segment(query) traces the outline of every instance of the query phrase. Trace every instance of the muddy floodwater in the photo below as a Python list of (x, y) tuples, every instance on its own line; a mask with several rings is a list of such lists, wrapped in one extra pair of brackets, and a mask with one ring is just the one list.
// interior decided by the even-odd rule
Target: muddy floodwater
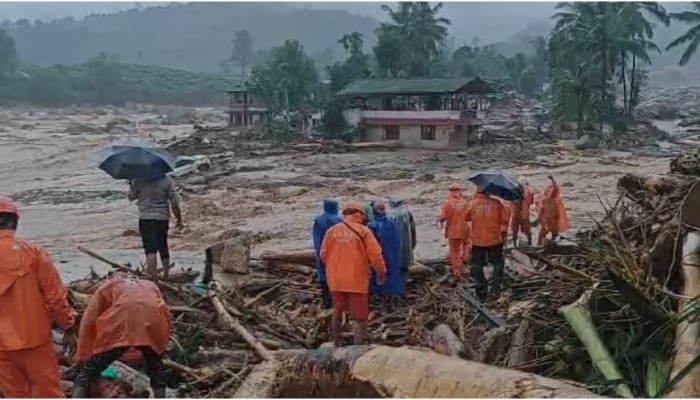
[[(417, 257), (421, 258), (443, 256), (446, 251), (444, 238), (434, 223), (451, 182), (458, 181), (474, 192), (465, 179), (478, 168), (492, 167), (501, 168), (515, 178), (525, 175), (537, 191), (543, 189), (550, 174), (560, 183), (574, 230), (589, 225), (592, 217), (601, 217), (603, 210), (601, 202), (616, 200), (616, 180), (624, 173), (651, 174), (667, 172), (668, 158), (637, 156), (627, 152), (581, 152), (574, 150), (573, 142), (559, 142), (526, 163), (499, 163), (512, 158), (512, 147), (500, 152), (491, 148), (480, 155), (474, 152), (464, 154), (406, 150), (333, 154), (293, 153), (231, 160), (240, 166), (236, 171), (216, 177), (216, 170), (209, 175), (207, 191), (199, 194), (185, 193), (182, 207), (187, 230), (171, 237), (172, 249), (182, 251), (174, 260), (181, 265), (195, 265), (201, 250), (231, 228), (256, 233), (255, 252), (311, 246), (312, 218), (319, 212), (323, 198), (333, 197), (341, 200), (380, 200), (392, 195), (402, 196), (414, 214), (418, 225)], [(102, 127), (117, 115), (132, 121), (146, 121), (154, 115), (129, 113), (123, 110), (93, 116), (88, 112), (73, 114), (65, 110), (13, 110), (0, 110), (0, 192), (17, 200), (21, 210), (19, 235), (45, 247), (57, 258), (64, 276), (79, 277), (97, 261), (87, 261), (75, 254), (76, 246), (82, 245), (94, 250), (120, 250), (113, 255), (121, 261), (136, 263), (143, 259), (138, 235), (136, 206), (125, 199), (126, 183), (113, 180), (96, 167), (99, 151), (111, 143), (161, 141), (186, 136), (192, 132), (192, 125), (137, 125), (136, 131), (117, 134), (84, 127)]]

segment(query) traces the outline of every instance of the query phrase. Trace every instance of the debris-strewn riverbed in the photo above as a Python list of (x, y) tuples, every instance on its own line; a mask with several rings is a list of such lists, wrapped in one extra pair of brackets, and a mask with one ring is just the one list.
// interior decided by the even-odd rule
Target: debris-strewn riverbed
[[(256, 239), (255, 252), (310, 246), (310, 232), (313, 216), (320, 211), (320, 203), (325, 198), (377, 200), (393, 195), (403, 196), (415, 215), (420, 233), (417, 256), (423, 258), (441, 256), (445, 251), (443, 238), (434, 223), (449, 184), (456, 180), (466, 185), (466, 178), (476, 170), (489, 167), (500, 168), (515, 177), (523, 175), (540, 191), (551, 173), (561, 184), (574, 229), (586, 225), (592, 215), (601, 215), (600, 202), (614, 199), (616, 178), (625, 173), (651, 174), (664, 170), (669, 161), (665, 158), (638, 156), (628, 152), (576, 151), (571, 141), (551, 141), (547, 144), (492, 143), (458, 152), (403, 150), (335, 152), (328, 150), (265, 145), (237, 138), (229, 133), (204, 134), (195, 150), (210, 153), (214, 164), (211, 171), (177, 179), (184, 189), (184, 216), (187, 229), (181, 233), (173, 232), (172, 245), (175, 250), (201, 251), (225, 232), (234, 229), (254, 232)], [(0, 175), (4, 193), (19, 201), (22, 213), (20, 235), (41, 244), (54, 253), (74, 250), (78, 244), (95, 249), (132, 249), (139, 256), (136, 206), (125, 199), (126, 183), (113, 180), (96, 167), (99, 150), (111, 143), (155, 141), (163, 145), (193, 133), (192, 125), (174, 123), (192, 121), (162, 116), (173, 111), (77, 108), (60, 110), (11, 109), (0, 112), (3, 125), (0, 135)], [(200, 114), (216, 119), (216, 110), (199, 110)], [(234, 148), (233, 152), (219, 157), (215, 153), (226, 147)]]

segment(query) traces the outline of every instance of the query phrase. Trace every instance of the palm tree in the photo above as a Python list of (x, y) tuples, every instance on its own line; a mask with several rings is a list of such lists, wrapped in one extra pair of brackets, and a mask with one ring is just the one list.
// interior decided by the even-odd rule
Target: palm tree
[(428, 2), (401, 2), (396, 10), (386, 5), (382, 5), (382, 9), (389, 13), (390, 21), (381, 24), (377, 32), (378, 37), (387, 36), (396, 38), (404, 44), (407, 58), (413, 64), (409, 67), (413, 72), (438, 57), (449, 32), (447, 28), (451, 23), (449, 19), (437, 16), (443, 5), (439, 3), (432, 8)]
[(624, 79), (625, 92), (624, 107), (627, 111), (626, 66), (629, 55), (645, 63), (650, 63), (649, 50), (659, 50), (656, 45), (646, 39), (645, 36), (653, 35), (653, 28), (642, 14), (643, 10), (654, 10), (661, 13), (662, 9), (649, 3), (611, 3), (605, 2), (585, 3), (581, 2), (571, 3), (566, 2), (557, 4), (557, 9), (565, 10), (554, 15), (558, 20), (554, 29), (557, 34), (569, 39), (568, 46), (583, 60), (596, 60), (600, 83), (600, 94), (601, 106), (605, 108), (599, 113), (601, 126), (604, 115), (612, 111), (612, 105), (608, 93), (608, 79), (615, 74), (619, 66)]
[(345, 34), (338, 41), (343, 47), (345, 51), (346, 59), (349, 53), (351, 55), (357, 54), (361, 52), (364, 44), (363, 35), (359, 32), (355, 31), (349, 34)]
[(696, 52), (700, 43), (700, 2), (692, 2), (692, 9), (678, 13), (671, 13), (670, 18), (689, 24), (694, 24), (691, 28), (682, 35), (674, 40), (667, 46), (667, 50), (684, 45), (686, 46), (678, 65), (685, 66)]

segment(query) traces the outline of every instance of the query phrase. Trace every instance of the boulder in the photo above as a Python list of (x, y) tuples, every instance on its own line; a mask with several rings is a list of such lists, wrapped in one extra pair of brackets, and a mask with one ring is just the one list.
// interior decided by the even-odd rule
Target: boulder
[(575, 146), (576, 149), (581, 150), (594, 149), (599, 147), (600, 143), (600, 139), (598, 136), (590, 135), (584, 135), (576, 141)]
[(218, 243), (206, 249), (207, 262), (219, 267), (221, 272), (232, 273), (237, 273), (244, 274), (248, 272), (248, 267), (250, 259), (250, 247), (252, 240), (251, 236), (247, 233), (241, 232), (239, 235)]

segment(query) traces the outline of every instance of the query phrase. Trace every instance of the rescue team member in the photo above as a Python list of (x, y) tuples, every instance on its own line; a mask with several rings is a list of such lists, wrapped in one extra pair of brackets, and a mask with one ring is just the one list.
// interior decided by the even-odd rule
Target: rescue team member
[(484, 266), (490, 262), (494, 268), (492, 293), (497, 296), (500, 292), (504, 269), (504, 259), (503, 248), (507, 238), (509, 216), (503, 203), (499, 200), (491, 197), (478, 188), (476, 197), (469, 202), (465, 220), (472, 223), (472, 277), (475, 283), (475, 291), (479, 300), (484, 300), (488, 292), (488, 285), (484, 273)]
[(414, 258), (414, 251), (417, 244), (417, 237), (414, 217), (411, 211), (406, 207), (402, 198), (393, 196), (390, 199), (391, 210), (387, 217), (398, 227), (400, 238), (400, 265), (402, 269), (408, 269), (413, 264)]
[(339, 213), (339, 205), (336, 200), (326, 199), (323, 204), (323, 213), (319, 215), (315, 218), (312, 233), (314, 245), (317, 273), (317, 278), (322, 290), (323, 305), (325, 309), (332, 309), (332, 301), (326, 278), (326, 268), (320, 257), (320, 252), (323, 239), (327, 231), (333, 226), (343, 221)]
[(62, 387), (57, 354), (53, 344), (52, 329), (52, 319), (64, 333), (64, 345), (72, 347), (74, 340), (72, 330), (75, 312), (68, 303), (67, 294), (57, 270), (46, 252), (39, 247), (15, 237), (19, 216), (17, 208), (9, 198), (0, 197), (0, 386), (4, 398), (60, 398), (65, 397)]
[(449, 253), (453, 274), (457, 279), (461, 279), (463, 262), (469, 263), (470, 257), (470, 242), (471, 230), (469, 224), (466, 220), (468, 201), (463, 195), (459, 184), (454, 183), (449, 186), (448, 198), (443, 205), (440, 217), (438, 219), (441, 229), (444, 225), (445, 237), (448, 241)]
[(139, 211), (139, 229), (146, 257), (147, 270), (152, 279), (157, 279), (157, 255), (160, 255), (163, 271), (163, 278), (168, 279), (170, 264), (170, 257), (168, 243), (168, 233), (171, 210), (176, 219), (177, 229), (183, 228), (179, 199), (172, 179), (167, 175), (150, 181), (137, 180), (132, 182), (127, 196), (130, 201), (137, 200)]
[(528, 247), (532, 245), (532, 238), (530, 218), (530, 207), (535, 203), (534, 191), (525, 177), (521, 176), (518, 180), (519, 185), (523, 195), (523, 200), (514, 203), (516, 204), (513, 213), (511, 226), (513, 246), (517, 247), (519, 231), (526, 235)]
[(164, 398), (166, 387), (163, 372), (162, 358), (166, 351), (172, 328), (172, 323), (170, 313), (159, 289), (153, 282), (122, 273), (118, 273), (113, 277), (101, 284), (91, 297), (81, 322), (77, 349), (74, 360), (79, 370), (73, 390), (73, 398), (86, 398), (90, 392), (90, 384), (94, 382), (106, 368), (132, 348), (138, 349), (143, 355), (152, 390), (156, 398)]
[(354, 330), (354, 345), (360, 345), (364, 343), (369, 307), (370, 265), (377, 275), (377, 284), (384, 284), (386, 276), (386, 267), (380, 246), (373, 234), (365, 225), (364, 203), (350, 202), (343, 207), (343, 222), (330, 228), (324, 238), (321, 250), (321, 258), (326, 266), (327, 281), (333, 300), (332, 333), (336, 346), (340, 346), (340, 335), (342, 314), (347, 311), (351, 313), (355, 323)]
[(549, 186), (544, 191), (539, 200), (538, 209), (538, 216), (540, 223), (540, 229), (538, 237), (538, 246), (543, 245), (548, 234), (551, 234), (551, 240), (555, 240), (559, 234), (564, 233), (569, 227), (569, 220), (567, 215), (565, 206), (561, 197), (560, 189), (557, 183), (552, 176), (548, 176), (551, 182)]
[(383, 285), (377, 282), (377, 274), (372, 269), (370, 290), (373, 295), (379, 296), (384, 311), (387, 312), (395, 306), (395, 300), (405, 295), (408, 272), (408, 268), (404, 268), (399, 264), (400, 252), (400, 238), (398, 227), (391, 221), (387, 217), (385, 204), (381, 202), (375, 202), (373, 208), (374, 219), (366, 225), (374, 235), (380, 245), (382, 256), (385, 262), (386, 270), (386, 279)]

